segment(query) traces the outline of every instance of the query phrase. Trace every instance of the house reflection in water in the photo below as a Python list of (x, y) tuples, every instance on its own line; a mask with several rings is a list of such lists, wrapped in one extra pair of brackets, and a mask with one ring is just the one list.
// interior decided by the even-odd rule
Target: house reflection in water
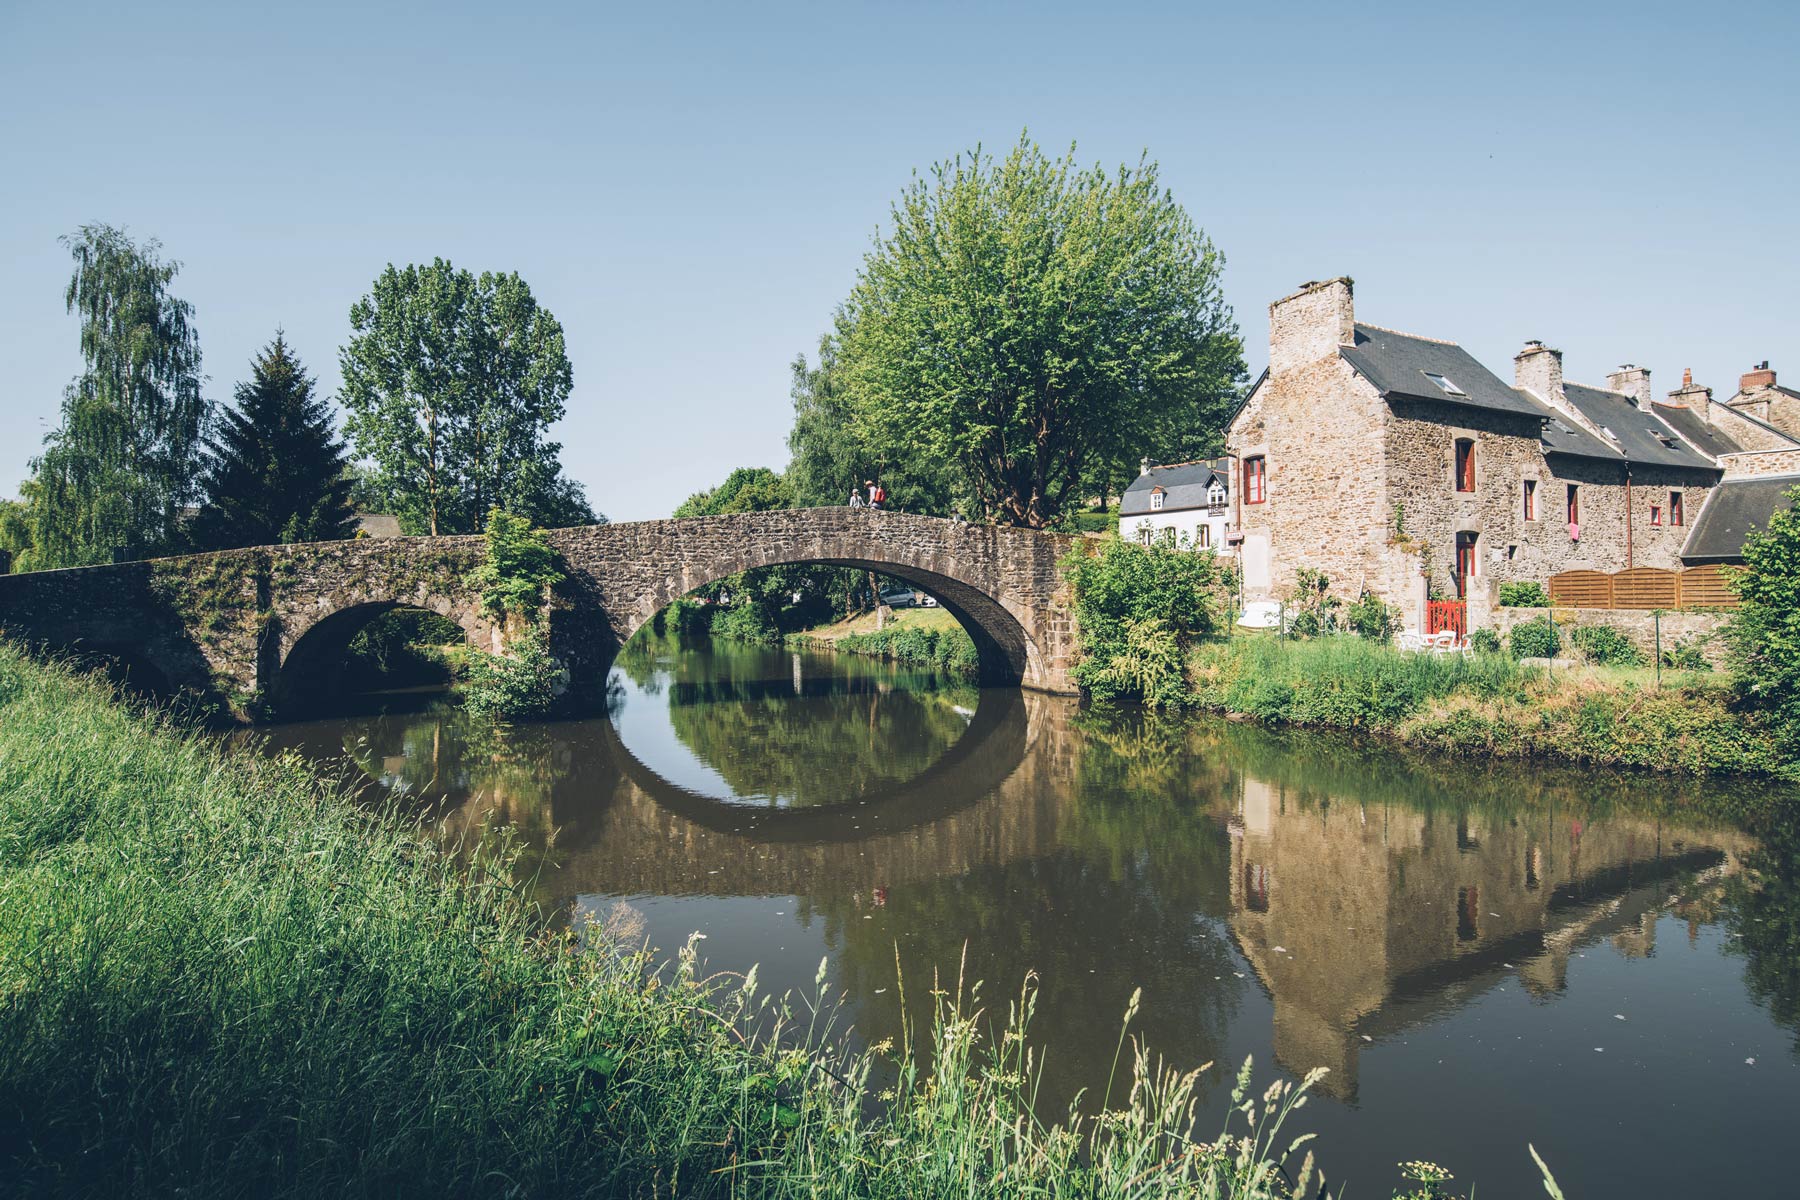
[(1342, 1099), (1355, 1099), (1359, 1048), (1456, 1007), (1512, 974), (1529, 991), (1545, 996), (1563, 989), (1568, 958), (1576, 948), (1609, 937), (1617, 952), (1640, 958), (1653, 950), (1655, 920), (1667, 901), (1670, 876), (1733, 869), (1737, 845), (1732, 834), (1668, 834), (1653, 818), (1611, 817), (1595, 820), (1544, 811), (1505, 816), (1308, 798), (1248, 777), (1231, 819), (1231, 928), (1245, 957), (1273, 997), (1275, 1056), (1297, 1075), (1319, 1065), (1330, 1069), (1320, 1088)]

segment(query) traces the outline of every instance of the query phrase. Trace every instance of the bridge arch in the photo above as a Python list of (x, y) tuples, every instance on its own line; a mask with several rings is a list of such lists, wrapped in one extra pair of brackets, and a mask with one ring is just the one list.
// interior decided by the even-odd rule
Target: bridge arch
[[(783, 565), (819, 565), (875, 572), (931, 593), (968, 633), (977, 647), (979, 683), (994, 686), (1020, 686), (1066, 692), (1070, 621), (1057, 618), (1060, 561), (1071, 540), (1027, 530), (1003, 529), (912, 515), (838, 507), (738, 514), (561, 531), (551, 536), (571, 566), (571, 590), (591, 587), (592, 594), (575, 602), (603, 619), (612, 643), (600, 657), (607, 662), (641, 627), (681, 596), (745, 570)], [(558, 640), (579, 657), (580, 632)]]
[(274, 660), (269, 696), (277, 710), (292, 713), (320, 707), (323, 701), (340, 689), (350, 643), (377, 618), (393, 612), (410, 610), (434, 613), (457, 623), (469, 645), (488, 648), (493, 636), (492, 627), (472, 604), (445, 597), (411, 598), (360, 599), (337, 607), (321, 607), (308, 614), (311, 619), (293, 629), (283, 628), (269, 649)]

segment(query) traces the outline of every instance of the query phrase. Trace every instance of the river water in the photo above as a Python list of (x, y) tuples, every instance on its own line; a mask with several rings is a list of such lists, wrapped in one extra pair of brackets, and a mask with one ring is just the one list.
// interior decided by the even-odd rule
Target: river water
[(915, 1023), (928, 1026), (931, 978), (977, 980), (1000, 1013), (1029, 971), (1041, 980), (1034, 1034), (1047, 1049), (1046, 1096), (1104, 1088), (1129, 995), (1144, 989), (1135, 1030), (1177, 1066), (1208, 1064), (1202, 1129), (1222, 1123), (1236, 1067), (1253, 1056), (1258, 1081), (1329, 1068), (1298, 1124), (1317, 1133), (1320, 1162), (1357, 1195), (1389, 1195), (1401, 1159), (1431, 1158), (1488, 1197), (1541, 1195), (1525, 1145), (1535, 1143), (1572, 1197), (1794, 1194), (1788, 1131), (1800, 1099), (1800, 878), (1793, 838), (1767, 845), (1727, 826), (1657, 815), (1694, 798), (1679, 785), (1632, 777), (1418, 758), (1336, 737), (1281, 734), (1211, 719), (1104, 718), (1063, 699), (983, 689), (869, 660), (724, 643), (639, 638), (614, 671), (608, 717), (491, 729), (443, 706), (275, 727), (269, 745), (342, 761), (442, 822), (449, 836), (498, 820), (522, 832), (540, 900), (573, 920), (673, 951), (697, 931), (709, 966), (759, 970), (764, 986), (810, 991), (821, 958), (860, 1039), (898, 1037), (903, 989)]

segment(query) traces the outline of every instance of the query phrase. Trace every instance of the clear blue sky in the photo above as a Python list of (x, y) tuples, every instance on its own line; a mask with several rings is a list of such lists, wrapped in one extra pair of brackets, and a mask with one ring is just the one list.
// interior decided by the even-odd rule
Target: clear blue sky
[(1652, 366), (1658, 392), (1675, 387), (1684, 366), (1728, 396), (1739, 373), (1763, 358), (1800, 383), (1800, 5), (1746, 3), (977, 5), (270, 5), (0, 1), (0, 496), (12, 493), (79, 364), (75, 326), (60, 304), (69, 264), (56, 236), (97, 219), (161, 239), (197, 312), (212, 398), (223, 400), (278, 325), (331, 392), (349, 309), (384, 265), (444, 256), (469, 269), (518, 270), (566, 328), (576, 387), (560, 431), (567, 467), (614, 520), (657, 516), (736, 466), (786, 463), (788, 362), (813, 347), (909, 172), (978, 142), (1005, 149), (1025, 126), (1046, 146), (1112, 165), (1149, 150), (1177, 196), (1227, 255), (1225, 284), (1257, 371), (1266, 357), (1266, 304), (1304, 280), (1351, 273), (1363, 320), (1459, 341), (1505, 378), (1526, 337), (1563, 347), (1570, 378), (1595, 382), (1621, 360)]

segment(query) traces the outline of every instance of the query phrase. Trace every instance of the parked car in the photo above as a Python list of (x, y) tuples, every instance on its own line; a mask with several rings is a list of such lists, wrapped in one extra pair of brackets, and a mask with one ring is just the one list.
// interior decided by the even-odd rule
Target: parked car
[(912, 607), (918, 600), (917, 594), (909, 588), (885, 589), (880, 592), (880, 604), (892, 608), (903, 608)]
[(937, 599), (932, 595), (924, 593), (917, 593), (918, 603), (920, 607), (929, 608), (935, 608), (939, 606)]

